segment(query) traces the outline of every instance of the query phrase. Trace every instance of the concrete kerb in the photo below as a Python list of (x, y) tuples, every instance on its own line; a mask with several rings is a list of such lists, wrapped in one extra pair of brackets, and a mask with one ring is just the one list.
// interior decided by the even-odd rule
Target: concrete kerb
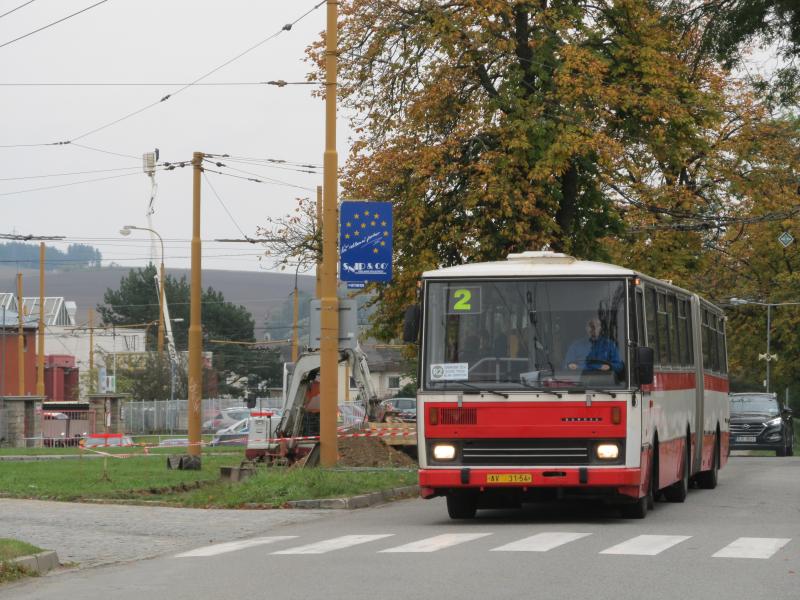
[(290, 508), (305, 509), (351, 509), (364, 508), (398, 499), (414, 497), (419, 494), (419, 489), (418, 485), (411, 485), (402, 487), (395, 488), (344, 498), (301, 500), (287, 502), (286, 506)]
[(43, 551), (43, 552), (33, 555), (19, 557), (11, 560), (9, 562), (17, 565), (32, 573), (41, 575), (60, 566), (60, 563), (56, 551)]

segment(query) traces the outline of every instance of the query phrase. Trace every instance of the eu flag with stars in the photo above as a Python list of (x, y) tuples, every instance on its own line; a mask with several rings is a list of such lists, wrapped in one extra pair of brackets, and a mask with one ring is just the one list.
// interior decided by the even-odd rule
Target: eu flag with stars
[(392, 207), (390, 202), (357, 201), (343, 201), (340, 206), (340, 234), (339, 239), (340, 271), (340, 280), (349, 282), (390, 281), (392, 276)]

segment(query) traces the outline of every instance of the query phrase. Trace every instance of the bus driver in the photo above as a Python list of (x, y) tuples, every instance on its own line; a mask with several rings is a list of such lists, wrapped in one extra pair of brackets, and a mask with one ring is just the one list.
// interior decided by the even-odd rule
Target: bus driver
[(599, 318), (593, 317), (586, 324), (587, 337), (576, 340), (569, 346), (564, 362), (566, 367), (570, 370), (607, 371), (612, 369), (616, 373), (621, 373), (623, 366), (616, 344), (607, 337), (601, 335), (601, 322)]

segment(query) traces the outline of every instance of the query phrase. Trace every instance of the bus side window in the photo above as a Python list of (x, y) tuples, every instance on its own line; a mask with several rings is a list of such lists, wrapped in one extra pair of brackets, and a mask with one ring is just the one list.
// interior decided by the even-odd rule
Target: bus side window
[(659, 353), (659, 348), (658, 333), (656, 323), (656, 289), (651, 286), (647, 286), (647, 301), (645, 306), (647, 333), (647, 345), (653, 349), (654, 353), (654, 364), (661, 364), (662, 360)]
[(687, 299), (678, 299), (678, 323), (679, 333), (681, 340), (681, 362), (683, 366), (692, 366), (692, 339), (690, 318), (689, 305)]
[(727, 374), (727, 352), (726, 345), (725, 322), (724, 318), (720, 318), (718, 323), (719, 327), (718, 337), (720, 364), (720, 370), (723, 374)]
[(662, 366), (667, 366), (671, 364), (670, 355), (670, 340), (665, 292), (659, 290), (657, 293), (657, 309), (656, 313), (658, 332), (659, 352), (660, 362)]
[(646, 338), (644, 329), (645, 325), (644, 320), (644, 302), (642, 290), (637, 289), (635, 295), (635, 306), (637, 326), (637, 337), (636, 342), (640, 345), (646, 345)]
[(702, 314), (701, 335), (702, 347), (703, 369), (706, 370), (711, 370), (710, 338), (710, 330), (708, 324), (709, 314), (707, 309), (703, 309)]
[(668, 297), (668, 321), (671, 346), (671, 365), (676, 367), (681, 365), (681, 358), (680, 354), (681, 346), (679, 338), (679, 331), (676, 298), (674, 294), (670, 293)]

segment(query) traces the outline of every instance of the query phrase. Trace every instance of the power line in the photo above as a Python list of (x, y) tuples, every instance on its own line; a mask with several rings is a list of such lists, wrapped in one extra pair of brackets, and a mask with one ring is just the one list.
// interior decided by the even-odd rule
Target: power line
[(222, 207), (228, 215), (231, 220), (235, 226), (239, 231), (244, 238), (248, 237), (244, 232), (235, 219), (217, 192), (210, 180), (203, 171), (203, 176), (206, 182), (209, 186)]
[(36, 0), (29, 0), (29, 1), (17, 7), (2, 14), (0, 14), (0, 18), (4, 17), (30, 4)]
[(196, 83), (178, 82), (0, 82), (0, 87), (135, 87), (158, 86), (187, 86), (191, 85), (198, 86), (272, 86), (283, 87), (289, 85), (320, 85), (319, 83), (302, 81), (296, 82), (289, 82), (282, 80), (270, 81), (234, 82), (200, 82)]
[(0, 181), (10, 181), (34, 179), (80, 175), (93, 174), (97, 173), (123, 171), (138, 170), (141, 168), (139, 167), (120, 167), (122, 168), (106, 169), (75, 172), (62, 173), (58, 173), (39, 175), (35, 175), (16, 177), (0, 178)]
[[(267, 177), (256, 173), (252, 173), (223, 165), (222, 166), (229, 169), (252, 175), (254, 177), (246, 177), (242, 176), (215, 170), (204, 167), (203, 171), (244, 180), (250, 181), (255, 183), (279, 185), (291, 187), (311, 192), (315, 191), (316, 189), (297, 185)], [(215, 165), (221, 163), (214, 163)]]
[(67, 183), (20, 190), (9, 192), (0, 193), (0, 196), (6, 196), (54, 189), (83, 184), (109, 180), (138, 175), (138, 173), (126, 173), (124, 174), (116, 175)]
[(108, 1), (109, 0), (101, 0), (96, 3), (49, 24), (16, 38), (2, 44), (0, 44), (0, 49), (22, 39), (26, 38), (34, 34), (49, 28), (55, 25), (87, 11)]

